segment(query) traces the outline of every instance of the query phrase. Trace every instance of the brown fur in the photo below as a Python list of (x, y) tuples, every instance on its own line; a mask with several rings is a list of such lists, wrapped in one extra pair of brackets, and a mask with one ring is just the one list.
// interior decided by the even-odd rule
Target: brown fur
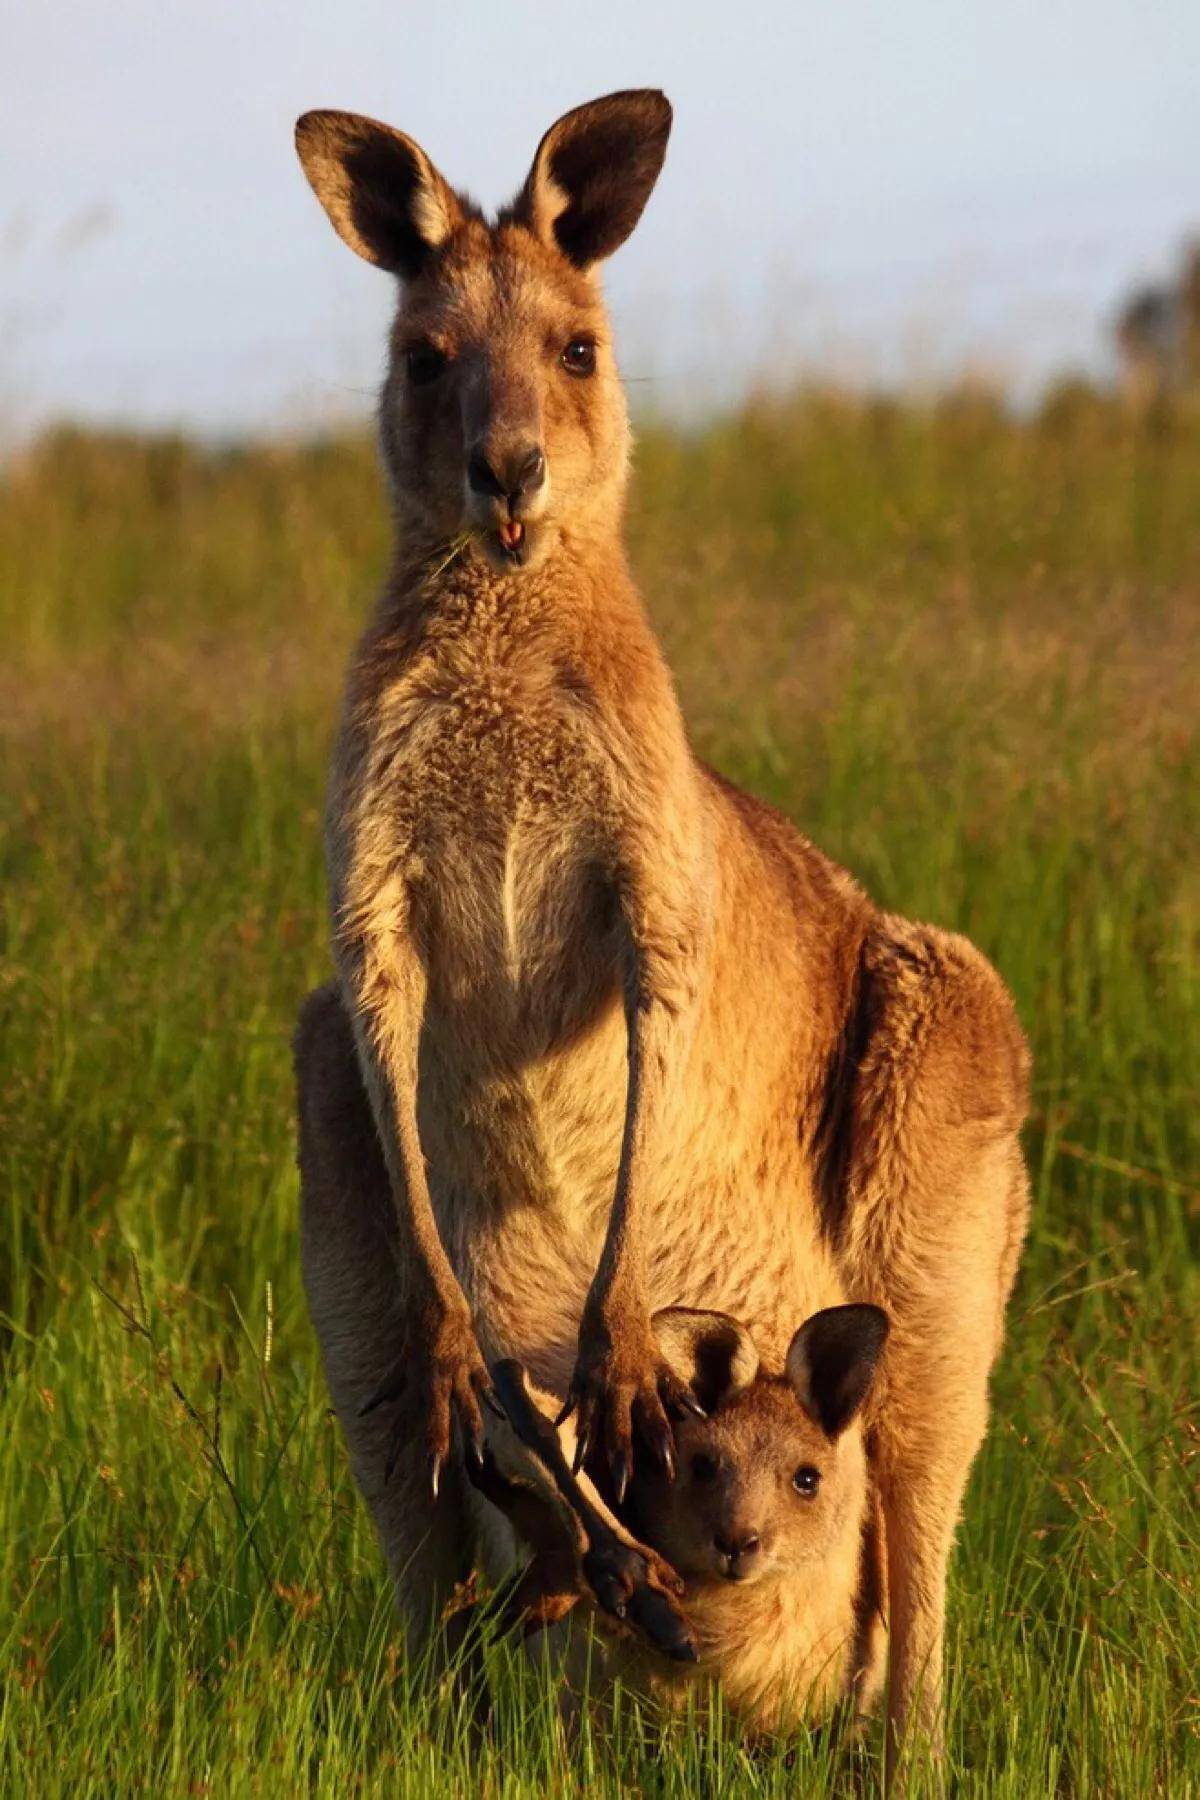
[[(690, 751), (672, 684), (626, 565), (619, 526), (630, 434), (590, 250), (612, 250), (640, 212), (660, 161), (670, 113), (659, 95), (628, 95), (568, 115), (570, 155), (540, 153), (516, 207), (489, 228), (405, 139), (393, 188), (376, 191), (398, 134), (339, 115), (307, 115), (298, 138), (309, 179), (348, 242), (404, 275), (380, 417), (398, 532), (393, 571), (353, 663), (331, 781), (327, 834), (338, 984), (309, 1000), (298, 1031), (305, 1278), (333, 1395), (410, 1616), (423, 1623), (483, 1534), (502, 1555), (496, 1516), (463, 1495), (450, 1420), (478, 1433), (489, 1361), (517, 1357), (546, 1397), (573, 1397), (578, 1428), (622, 1477), (651, 1444), (670, 1450), (666, 1409), (678, 1387), (650, 1323), (659, 1307), (711, 1308), (750, 1322), (765, 1365), (782, 1370), (796, 1319), (848, 1300), (878, 1304), (892, 1319), (892, 1337), (865, 1416), (887, 1553), (893, 1722), (936, 1729), (946, 1567), (966, 1477), (986, 1424), (988, 1378), (1025, 1227), (1027, 1189), (1016, 1137), (1025, 1107), (1026, 1053), (1007, 992), (966, 941), (887, 916), (783, 818), (706, 770)], [(475, 494), (463, 474), (476, 449), (498, 470), (531, 445), (543, 449), (548, 479), (532, 498)], [(861, 1567), (856, 1550), (824, 1574), (849, 1631), (880, 1646), (854, 1609)], [(800, 1604), (772, 1624), (794, 1670), (809, 1666), (813, 1620)], [(357, 1409), (398, 1364), (410, 1377), (398, 1413)], [(761, 1633), (751, 1587), (728, 1594), (729, 1632)], [(580, 335), (595, 343), (595, 373), (580, 379), (559, 358)], [(413, 382), (412, 348), (445, 357), (432, 383)], [(393, 1426), (403, 1447), (392, 1485), (381, 1479)], [(431, 1507), (427, 1475), (448, 1462), (447, 1484)], [(521, 525), (519, 561), (499, 533)], [(564, 250), (555, 222), (575, 218)]]

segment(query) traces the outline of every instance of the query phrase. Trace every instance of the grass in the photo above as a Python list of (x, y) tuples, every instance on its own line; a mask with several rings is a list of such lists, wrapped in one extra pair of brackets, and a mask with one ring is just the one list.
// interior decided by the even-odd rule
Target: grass
[[(0, 1137), (8, 1204), (0, 1267), (4, 1375), (0, 1435), (0, 1786), (8, 1793), (762, 1794), (876, 1791), (880, 1747), (804, 1742), (752, 1757), (731, 1729), (661, 1733), (627, 1706), (609, 1733), (563, 1749), (549, 1677), (494, 1646), (492, 1736), (474, 1738), (463, 1698), (398, 1655), (379, 1558), (328, 1410), (299, 1286), (288, 1035), (299, 998), (327, 967), (318, 815), (339, 673), (386, 556), (383, 495), (366, 440), (231, 452), (62, 432), (22, 455), (0, 487), (0, 717), (4, 717)], [(1035, 1050), (1034, 1224), (994, 1393), (994, 1425), (972, 1482), (951, 1585), (949, 1773), (963, 1795), (1182, 1795), (1200, 1791), (1200, 1416), (1197, 1357), (1200, 1130), (1196, 1100), (1200, 422), (1183, 414), (1133, 422), (1100, 398), (1077, 392), (1018, 422), (980, 395), (906, 404), (815, 394), (756, 404), (695, 436), (644, 434), (630, 528), (634, 554), (703, 752), (788, 811), (890, 906), (970, 932), (1012, 983)]]

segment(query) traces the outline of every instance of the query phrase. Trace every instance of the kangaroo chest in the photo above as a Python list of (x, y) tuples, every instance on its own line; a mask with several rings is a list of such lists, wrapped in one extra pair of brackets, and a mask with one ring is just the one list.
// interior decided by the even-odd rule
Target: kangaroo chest
[(614, 767), (592, 707), (553, 659), (515, 649), (506, 654), (443, 654), (428, 657), (401, 678), (381, 706), (363, 776), (360, 813), (374, 842), (374, 855), (358, 860), (367, 881), (402, 875), (408, 922), (426, 968), (430, 1024), (460, 1038), (459, 1059), (489, 1043), (500, 1060), (526, 1059), (581, 1023), (611, 984), (618, 923), (612, 874), (619, 805)]

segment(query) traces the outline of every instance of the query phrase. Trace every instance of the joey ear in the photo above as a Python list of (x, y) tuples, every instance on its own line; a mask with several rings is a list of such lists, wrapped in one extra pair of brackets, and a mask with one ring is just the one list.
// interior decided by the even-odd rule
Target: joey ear
[(830, 1439), (838, 1437), (859, 1411), (869, 1392), (889, 1329), (886, 1313), (872, 1305), (843, 1305), (822, 1310), (809, 1318), (792, 1339), (786, 1362), (786, 1373), (802, 1405)]
[(648, 89), (617, 92), (581, 106), (561, 117), (543, 137), (524, 186), (514, 206), (512, 214), (576, 266), (582, 270), (612, 254), (635, 228), (661, 170), (672, 120), (671, 106), (661, 91)]
[(461, 221), (464, 213), (458, 198), (418, 145), (405, 135), (368, 117), (338, 111), (318, 110), (305, 113), (296, 123), (295, 145), (309, 183), (341, 238), (364, 259), (407, 280), (416, 275), (427, 257)]
[(759, 1369), (759, 1354), (749, 1331), (738, 1321), (725, 1313), (676, 1307), (656, 1311), (651, 1322), (657, 1344), (671, 1371), (691, 1388), (703, 1409), (710, 1413), (752, 1383)]

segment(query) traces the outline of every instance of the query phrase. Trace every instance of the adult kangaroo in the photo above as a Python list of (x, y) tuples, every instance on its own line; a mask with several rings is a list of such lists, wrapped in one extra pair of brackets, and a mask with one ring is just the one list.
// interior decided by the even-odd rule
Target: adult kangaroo
[[(1025, 1105), (1027, 1054), (1006, 988), (964, 939), (885, 915), (783, 817), (704, 767), (690, 749), (671, 679), (626, 563), (621, 526), (631, 436), (596, 271), (637, 224), (664, 159), (672, 112), (661, 93), (633, 90), (570, 111), (545, 133), (517, 199), (490, 223), (405, 135), (358, 115), (318, 110), (299, 120), (297, 146), (309, 181), (342, 239), (400, 281), (379, 421), (395, 521), (395, 552), (379, 604), (353, 659), (333, 763), (327, 833), (336, 981), (306, 1001), (297, 1034), (305, 1282), (334, 1400), (409, 1616), (420, 1630), (471, 1564), (477, 1548), (465, 1472), (477, 1459), (491, 1369), (516, 1358), (548, 1411), (569, 1404), (562, 1440), (620, 1503), (636, 1455), (672, 1469), (672, 1418), (695, 1400), (658, 1348), (651, 1317), (668, 1306), (717, 1310), (752, 1323), (764, 1366), (782, 1368), (796, 1319), (833, 1303), (885, 1310), (892, 1330), (863, 1415), (885, 1544), (892, 1724), (937, 1733), (946, 1569), (964, 1486), (987, 1419), (987, 1383), (1027, 1221), (1027, 1188), (1017, 1135)], [(645, 1597), (671, 1594), (671, 1571), (648, 1551), (633, 1573), (607, 1562), (596, 1579)]]

